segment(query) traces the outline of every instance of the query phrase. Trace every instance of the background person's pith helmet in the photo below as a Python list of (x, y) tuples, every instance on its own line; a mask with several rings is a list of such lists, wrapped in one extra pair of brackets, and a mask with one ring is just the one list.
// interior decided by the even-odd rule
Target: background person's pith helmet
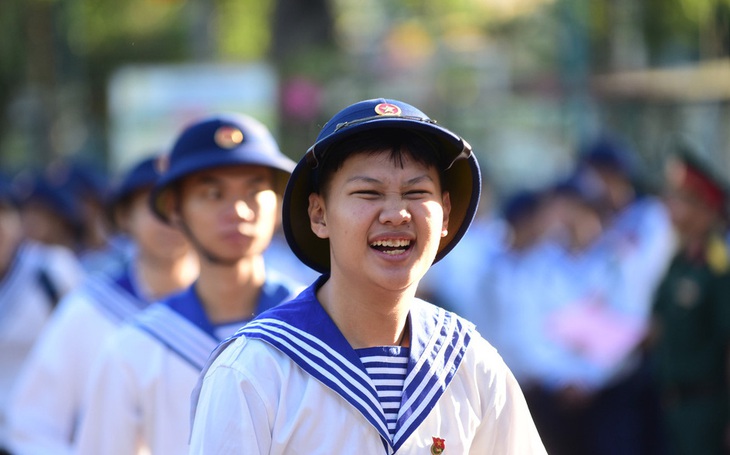
[(117, 225), (118, 221), (116, 212), (129, 204), (136, 193), (151, 190), (160, 177), (159, 165), (158, 164), (163, 155), (155, 155), (141, 160), (125, 171), (110, 188), (109, 194), (105, 206), (105, 214), (112, 224)]
[(403, 130), (413, 132), (434, 144), (443, 155), (443, 189), (450, 192), (452, 206), (447, 236), (442, 239), (434, 262), (439, 261), (454, 247), (463, 236), (473, 219), (477, 209), (481, 188), (481, 177), (478, 163), (468, 143), (456, 134), (440, 126), (417, 108), (400, 101), (388, 99), (373, 99), (355, 103), (340, 111), (324, 125), (315, 143), (298, 163), (287, 185), (283, 203), (283, 227), (286, 238), (292, 250), (303, 263), (324, 274), (330, 271), (329, 241), (318, 237), (312, 232), (308, 213), (309, 195), (313, 190), (313, 177), (317, 171), (318, 164), (327, 153), (337, 153), (337, 145), (358, 133), (374, 130)]
[(118, 183), (112, 187), (111, 193), (108, 204), (112, 207), (118, 204), (135, 193), (142, 190), (151, 189), (160, 178), (159, 162), (163, 156), (152, 156), (139, 161), (124, 173)]
[(151, 204), (154, 213), (165, 222), (169, 222), (169, 214), (164, 211), (168, 205), (165, 201), (173, 187), (180, 179), (203, 170), (239, 165), (260, 166), (269, 167), (276, 171), (276, 189), (281, 194), (294, 167), (295, 163), (281, 152), (275, 140), (266, 126), (251, 117), (241, 114), (230, 113), (212, 116), (195, 123), (186, 128), (177, 139), (172, 150), (163, 166), (162, 175), (154, 187), (151, 196)]

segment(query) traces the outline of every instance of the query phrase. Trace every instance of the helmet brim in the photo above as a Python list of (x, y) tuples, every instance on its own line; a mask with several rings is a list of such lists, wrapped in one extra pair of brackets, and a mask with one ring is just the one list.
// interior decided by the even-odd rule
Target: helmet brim
[(481, 187), (481, 177), (478, 162), (468, 143), (458, 136), (434, 123), (416, 119), (396, 117), (381, 117), (347, 127), (327, 136), (316, 143), (299, 162), (292, 173), (284, 193), (282, 218), (284, 234), (293, 252), (304, 264), (321, 273), (328, 273), (330, 269), (330, 257), (329, 240), (317, 237), (312, 230), (308, 212), (309, 196), (313, 191), (313, 169), (321, 157), (336, 145), (355, 134), (370, 130), (393, 129), (413, 131), (428, 138), (442, 150), (447, 168), (443, 172), (443, 190), (449, 192), (451, 203), (448, 234), (442, 238), (434, 262), (438, 262), (453, 249), (466, 232), (474, 217), (478, 206)]
[(276, 179), (276, 190), (279, 194), (283, 193), (287, 181), (294, 167), (294, 162), (283, 156), (279, 157), (268, 153), (262, 153), (253, 145), (249, 147), (240, 147), (235, 154), (227, 154), (207, 153), (203, 152), (199, 154), (181, 159), (168, 172), (164, 172), (152, 190), (150, 197), (150, 203), (153, 211), (160, 220), (166, 223), (170, 223), (167, 201), (171, 190), (177, 182), (186, 177), (199, 172), (219, 168), (235, 166), (259, 166), (271, 168), (275, 171)]

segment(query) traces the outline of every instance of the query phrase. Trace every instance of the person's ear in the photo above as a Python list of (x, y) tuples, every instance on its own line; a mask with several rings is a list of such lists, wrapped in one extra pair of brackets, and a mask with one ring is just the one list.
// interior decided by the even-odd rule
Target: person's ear
[(168, 220), (170, 225), (176, 228), (181, 227), (182, 219), (180, 212), (181, 208), (180, 209), (179, 198), (177, 192), (168, 191), (160, 195), (160, 199), (159, 203), (162, 211)]
[(314, 193), (309, 194), (309, 202), (308, 213), (310, 221), (310, 225), (313, 232), (317, 237), (324, 239), (329, 237), (327, 224), (326, 221), (326, 212), (323, 198), (320, 194)]
[(446, 190), (442, 195), (443, 219), (442, 226), (441, 237), (446, 237), (448, 234), (448, 226), (450, 215), (451, 210), (450, 193)]
[(283, 210), (283, 201), (281, 196), (277, 193), (277, 204), (275, 226), (277, 229), (282, 226)]

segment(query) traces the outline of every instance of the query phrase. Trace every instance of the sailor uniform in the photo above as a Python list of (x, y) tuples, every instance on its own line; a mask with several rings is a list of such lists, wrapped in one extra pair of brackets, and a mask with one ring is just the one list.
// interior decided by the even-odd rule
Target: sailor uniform
[(603, 241), (614, 255), (613, 259), (620, 268), (625, 282), (624, 287), (629, 289), (628, 294), (632, 296), (633, 307), (625, 307), (624, 310), (632, 312), (638, 317), (646, 319), (650, 317), (652, 303), (655, 292), (676, 250), (676, 240), (667, 208), (658, 198), (651, 196), (643, 196), (630, 204), (617, 214), (604, 235)]
[(395, 431), (397, 427), (397, 419), (402, 397), (403, 387), (407, 373), (407, 366), (410, 352), (408, 348), (397, 346), (378, 346), (380, 347), (357, 349), (356, 351), (368, 375), (372, 380), (377, 392), (378, 398), (384, 412), (389, 433), (391, 438), (395, 438)]
[(121, 275), (113, 280), (105, 274), (98, 274), (88, 279), (75, 291), (71, 293), (63, 300), (41, 336), (28, 359), (11, 401), (10, 416), (10, 438), (13, 451), (20, 454), (59, 454), (71, 453), (74, 435), (83, 406), (83, 396), (93, 363), (99, 354), (103, 343), (123, 321), (145, 308), (150, 300), (143, 296), (129, 264)]
[[(120, 328), (106, 344), (95, 366), (87, 392), (88, 405), (79, 431), (77, 454), (114, 455), (145, 453), (166, 455), (188, 453), (190, 394), (209, 355), (223, 338), (216, 334), (217, 329), (208, 319), (193, 286), (186, 290), (153, 304)], [(270, 308), (292, 297), (297, 289), (293, 284), (273, 279), (270, 270), (258, 301), (257, 312)]]
[(475, 323), (477, 328), (498, 351), (523, 387), (536, 381), (558, 381), (554, 374), (561, 367), (572, 369), (576, 367), (575, 355), (563, 349), (547, 336), (545, 328), (546, 315), (551, 310), (552, 294), (556, 287), (556, 277), (562, 252), (553, 242), (543, 242), (523, 251), (517, 251), (507, 248), (497, 255), (484, 274), (480, 287), (481, 301), (479, 307), (473, 306), (460, 315)]
[(444, 445), (448, 453), (471, 454), (484, 453), (517, 454), (545, 453), (517, 383), (497, 353), (476, 331), (468, 321), (424, 301), (415, 300), (410, 313), (411, 333), (410, 352), (394, 436), (390, 433), (376, 387), (360, 359), (317, 300), (314, 292), (327, 280), (325, 275), (295, 299), (259, 316), (215, 351), (193, 395), (194, 424), (191, 439), (191, 454), (239, 454), (347, 453), (424, 454), (434, 444)]
[(77, 286), (82, 279), (83, 272), (72, 252), (61, 247), (46, 246), (33, 242), (25, 242), (20, 245), (8, 270), (0, 283), (0, 448), (6, 443), (6, 415), (10, 392), (16, 381), (22, 365), (60, 298)]

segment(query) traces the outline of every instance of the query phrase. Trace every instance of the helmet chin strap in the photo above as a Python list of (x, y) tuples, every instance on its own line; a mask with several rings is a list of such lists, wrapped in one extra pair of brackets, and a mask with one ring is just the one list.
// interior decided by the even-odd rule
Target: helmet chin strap
[(234, 266), (238, 264), (239, 260), (237, 259), (225, 259), (213, 253), (202, 245), (181, 216), (178, 224), (196, 251), (207, 260), (213, 264), (225, 266)]

